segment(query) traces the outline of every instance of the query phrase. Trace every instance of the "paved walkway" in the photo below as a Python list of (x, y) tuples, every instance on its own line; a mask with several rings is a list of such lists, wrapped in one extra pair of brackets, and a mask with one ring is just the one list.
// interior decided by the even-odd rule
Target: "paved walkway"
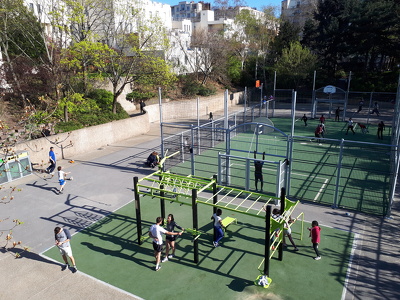
[[(113, 145), (109, 145), (78, 157), (73, 157), (57, 162), (74, 175), (74, 181), (67, 183), (64, 194), (58, 195), (54, 192), (58, 186), (57, 179), (44, 178), (41, 174), (33, 175), (13, 183), (23, 188), (9, 204), (1, 206), (1, 217), (17, 217), (26, 222), (14, 231), (15, 236), (31, 249), (31, 252), (22, 254), (22, 258), (16, 259), (9, 253), (0, 253), (0, 299), (139, 299), (134, 296), (99, 281), (80, 272), (73, 274), (68, 271), (60, 272), (60, 264), (47, 260), (39, 255), (54, 244), (52, 231), (55, 226), (69, 226), (73, 234), (127, 203), (133, 199), (132, 177), (151, 173), (149, 169), (144, 167), (143, 163), (152, 149), (159, 150), (160, 141), (158, 124), (153, 124), (149, 133)], [(399, 207), (396, 201), (392, 214), (393, 219), (386, 219), (360, 214), (352, 214), (348, 215), (346, 211), (312, 204), (301, 204), (299, 210), (304, 211), (307, 221), (318, 219), (321, 224), (345, 230), (351, 230), (357, 234), (357, 243), (354, 253), (351, 270), (344, 299), (400, 299), (399, 254), (397, 239), (399, 224)], [(75, 164), (69, 164), (68, 159), (75, 159)], [(399, 199), (399, 189), (395, 195)]]

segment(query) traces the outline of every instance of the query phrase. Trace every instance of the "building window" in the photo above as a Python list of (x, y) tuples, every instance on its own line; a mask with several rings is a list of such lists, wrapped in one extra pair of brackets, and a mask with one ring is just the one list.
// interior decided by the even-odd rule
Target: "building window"
[(34, 4), (33, 3), (29, 3), (29, 8), (33, 13), (34, 11)]

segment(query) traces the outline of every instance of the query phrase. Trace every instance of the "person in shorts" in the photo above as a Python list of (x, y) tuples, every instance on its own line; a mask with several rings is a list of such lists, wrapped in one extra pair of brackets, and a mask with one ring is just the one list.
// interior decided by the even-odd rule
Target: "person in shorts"
[(150, 228), (149, 232), (149, 236), (153, 239), (153, 243), (154, 256), (156, 260), (156, 264), (155, 271), (157, 271), (161, 269), (160, 263), (161, 257), (161, 253), (163, 249), (163, 243), (162, 234), (171, 235), (182, 235), (182, 232), (170, 232), (165, 229), (166, 228), (160, 227), (163, 222), (163, 218), (161, 217), (157, 217), (156, 220), (156, 224), (153, 224)]
[(69, 172), (65, 172), (63, 171), (61, 166), (60, 166), (57, 168), (58, 172), (58, 178), (60, 186), (59, 191), (58, 189), (58, 194), (62, 194), (65, 186), (66, 180), (72, 180), (73, 178), (71, 177), (67, 178), (66, 175), (71, 173)]
[(59, 249), (65, 263), (62, 268), (63, 271), (70, 268), (70, 266), (68, 262), (68, 257), (71, 261), (72, 265), (72, 271), (73, 273), (77, 272), (77, 269), (74, 257), (73, 258), (72, 249), (70, 244), (71, 236), (69, 230), (64, 228), (57, 227), (56, 226), (54, 230), (55, 238), (55, 243), (56, 245)]
[[(166, 235), (166, 248), (165, 257), (162, 261), (162, 262), (166, 262), (167, 261), (175, 256), (175, 244), (176, 236), (174, 235)], [(167, 231), (172, 232), (174, 232), (175, 227), (179, 229), (180, 229), (183, 233), (184, 229), (176, 223), (172, 214), (167, 215), (167, 222), (166, 227)], [(171, 255), (170, 253), (170, 249), (172, 249)]]

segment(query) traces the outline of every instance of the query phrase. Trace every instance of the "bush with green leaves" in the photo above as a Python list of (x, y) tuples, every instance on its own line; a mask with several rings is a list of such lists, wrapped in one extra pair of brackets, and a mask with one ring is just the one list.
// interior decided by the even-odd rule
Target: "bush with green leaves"
[(67, 122), (60, 122), (55, 125), (55, 132), (66, 132), (90, 126), (94, 126), (116, 120), (124, 119), (129, 117), (129, 115), (118, 102), (117, 105), (117, 114), (112, 113), (113, 94), (105, 90), (99, 89), (91, 91), (86, 98), (81, 94), (74, 94), (64, 101), (59, 110), (58, 115), (61, 117), (65, 105), (67, 105), (70, 116), (70, 120)]
[(135, 101), (146, 100), (150, 99), (156, 96), (156, 93), (154, 92), (143, 92), (135, 90), (126, 95), (126, 100), (133, 102)]

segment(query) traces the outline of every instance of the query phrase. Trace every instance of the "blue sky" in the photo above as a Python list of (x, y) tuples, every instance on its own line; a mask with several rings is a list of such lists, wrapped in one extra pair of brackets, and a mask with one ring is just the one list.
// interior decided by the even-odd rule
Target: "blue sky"
[[(258, 10), (262, 10), (263, 5), (264, 6), (278, 6), (280, 11), (281, 4), (282, 0), (264, 0), (260, 1), (254, 0), (242, 0), (250, 7), (254, 7), (258, 9)], [(172, 5), (176, 5), (181, 1), (191, 1), (189, 0), (155, 0), (155, 2), (159, 2), (168, 4)], [(204, 2), (211, 2), (212, 6), (214, 5), (213, 0), (204, 0)], [(198, 3), (199, 0), (194, 1)]]

